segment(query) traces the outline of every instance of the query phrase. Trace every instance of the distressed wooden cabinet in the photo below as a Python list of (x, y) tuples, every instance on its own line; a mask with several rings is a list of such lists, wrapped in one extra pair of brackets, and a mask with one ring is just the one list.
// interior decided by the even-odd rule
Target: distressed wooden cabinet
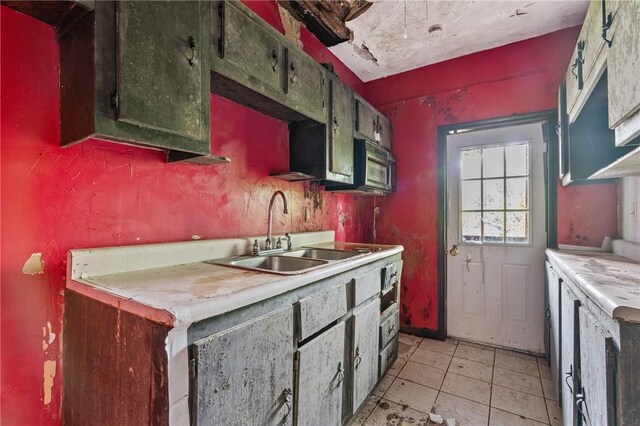
[[(637, 424), (640, 420), (640, 374), (636, 366), (640, 350), (640, 328), (636, 322), (614, 318), (597, 305), (591, 294), (587, 294), (580, 282), (585, 279), (589, 280), (588, 275), (581, 276), (580, 280), (567, 271), (570, 267), (548, 254), (547, 263), (547, 288), (551, 343), (549, 354), (551, 362), (554, 385), (559, 387), (564, 425), (600, 426), (622, 424)], [(557, 371), (553, 360), (559, 358), (560, 362)]]
[(352, 400), (352, 406), (355, 412), (361, 405), (373, 389), (378, 381), (378, 354), (379, 350), (378, 329), (380, 321), (380, 300), (377, 298), (369, 302), (354, 310), (353, 317), (353, 346), (351, 356), (353, 365), (352, 370), (353, 381)]
[[(640, 1), (620, 1), (613, 18), (612, 33), (612, 45), (608, 55), (607, 65), (609, 72), (608, 86), (609, 94), (609, 126), (616, 129), (616, 145), (621, 146), (633, 141), (640, 133), (640, 79), (639, 75), (640, 63), (640, 31), (638, 27), (640, 23)], [(634, 122), (633, 126), (626, 125), (625, 121)], [(626, 131), (625, 127), (633, 127), (634, 130)]]
[(213, 92), (243, 105), (280, 119), (294, 122), (310, 119), (316, 122), (326, 123), (326, 114), (324, 80), (324, 68), (295, 46), (281, 34), (239, 1), (221, 0), (212, 3), (211, 14), (212, 27), (211, 32), (211, 88)]
[(354, 182), (353, 92), (334, 75), (326, 70), (326, 78), (328, 86), (327, 102), (328, 106), (327, 124), (319, 124), (310, 120), (290, 124), (290, 170), (310, 175), (327, 183), (350, 184)]
[(96, 2), (94, 12), (86, 15), (60, 36), (61, 125), (61, 141), (64, 146), (92, 138), (96, 138), (164, 149), (170, 152), (180, 152), (186, 157), (210, 154), (209, 133), (209, 61), (202, 47), (207, 45), (210, 24), (207, 18), (209, 5), (205, 2), (189, 1), (185, 2)]
[(304, 345), (297, 352), (296, 422), (297, 425), (306, 425), (313, 426), (321, 424), (341, 424), (343, 395), (345, 380), (344, 352), (345, 332), (345, 322), (339, 323)]
[(292, 399), (294, 386), (292, 344), (293, 346), (293, 307), (287, 307), (215, 334), (196, 341), (191, 347), (192, 371), (193, 375), (191, 397), (192, 415), (197, 425), (239, 424), (288, 425), (293, 423), (293, 403)]
[(354, 129), (356, 138), (363, 138), (376, 143), (391, 152), (392, 144), (392, 128), (390, 120), (366, 101), (360, 97), (356, 95), (354, 103), (355, 107), (354, 120)]

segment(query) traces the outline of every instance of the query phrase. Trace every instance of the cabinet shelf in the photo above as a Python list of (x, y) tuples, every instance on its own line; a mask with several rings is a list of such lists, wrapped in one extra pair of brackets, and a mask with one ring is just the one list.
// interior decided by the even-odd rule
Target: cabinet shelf
[(592, 174), (588, 179), (594, 179), (615, 178), (636, 175), (640, 175), (640, 147), (637, 148), (605, 167)]

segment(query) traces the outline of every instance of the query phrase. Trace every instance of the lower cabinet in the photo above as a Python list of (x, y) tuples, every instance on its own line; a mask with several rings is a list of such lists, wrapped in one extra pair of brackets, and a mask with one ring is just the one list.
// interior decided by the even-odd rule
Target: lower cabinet
[[(562, 410), (562, 424), (566, 426), (595, 426), (640, 425), (640, 370), (637, 365), (640, 358), (640, 323), (612, 316), (597, 304), (593, 296), (589, 294), (581, 284), (589, 281), (589, 277), (582, 276), (578, 279), (565, 264), (567, 258), (558, 256), (561, 262), (549, 255), (547, 265), (547, 284), (550, 318), (550, 356), (552, 367), (555, 358), (559, 356), (559, 377), (553, 376), (554, 383), (560, 386), (560, 398)], [(555, 337), (555, 330), (559, 330), (559, 336)], [(578, 262), (587, 262), (581, 258)], [(554, 296), (560, 294), (559, 299)]]
[(293, 388), (293, 307), (290, 306), (197, 341), (191, 346), (193, 375), (191, 396), (192, 414), (197, 425), (225, 425), (238, 424), (285, 425), (292, 424), (293, 412), (292, 392)]
[(579, 333), (577, 327), (577, 316), (580, 303), (575, 296), (568, 288), (563, 286), (561, 290), (560, 310), (561, 322), (561, 337), (562, 341), (561, 352), (561, 380), (563, 384), (561, 388), (562, 398), (561, 409), (562, 407), (563, 424), (569, 426), (574, 425), (574, 421), (576, 409), (575, 400), (576, 390), (580, 389), (579, 358)]
[(339, 425), (341, 422), (344, 381), (345, 377), (344, 358), (345, 322), (340, 322), (304, 345), (297, 351), (297, 383), (295, 395), (296, 399), (296, 424), (313, 426), (320, 425)]
[(580, 341), (580, 358), (581, 388), (576, 394), (576, 404), (579, 415), (583, 424), (597, 426), (615, 424), (615, 349), (613, 339), (609, 334), (586, 309), (582, 308), (579, 311)]
[(354, 413), (374, 388), (378, 380), (378, 355), (379, 347), (378, 330), (380, 319), (380, 299), (375, 299), (361, 307), (356, 309), (353, 314), (353, 351), (352, 355), (353, 365), (353, 381), (352, 404)]

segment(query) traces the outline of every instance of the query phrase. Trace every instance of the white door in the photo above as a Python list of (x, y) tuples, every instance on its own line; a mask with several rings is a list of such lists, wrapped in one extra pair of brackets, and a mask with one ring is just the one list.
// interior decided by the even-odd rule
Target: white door
[(447, 137), (448, 209), (447, 238), (448, 242), (447, 283), (447, 328), (449, 336), (495, 345), (540, 353), (544, 353), (544, 250), (546, 246), (542, 124), (536, 123), (493, 129), (453, 134)]

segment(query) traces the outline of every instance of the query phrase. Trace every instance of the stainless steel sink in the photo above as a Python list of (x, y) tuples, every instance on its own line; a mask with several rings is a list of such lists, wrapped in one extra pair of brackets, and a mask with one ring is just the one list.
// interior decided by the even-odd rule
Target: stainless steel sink
[(329, 262), (325, 260), (286, 256), (253, 256), (249, 257), (245, 257), (207, 261), (209, 263), (240, 268), (244, 269), (261, 271), (287, 275), (303, 273), (307, 271), (327, 264)]
[(314, 249), (310, 248), (308, 249), (304, 249), (298, 250), (291, 252), (285, 252), (283, 256), (298, 258), (302, 258), (319, 259), (323, 260), (332, 261), (341, 260), (360, 255), (362, 253), (348, 251), (325, 249)]

